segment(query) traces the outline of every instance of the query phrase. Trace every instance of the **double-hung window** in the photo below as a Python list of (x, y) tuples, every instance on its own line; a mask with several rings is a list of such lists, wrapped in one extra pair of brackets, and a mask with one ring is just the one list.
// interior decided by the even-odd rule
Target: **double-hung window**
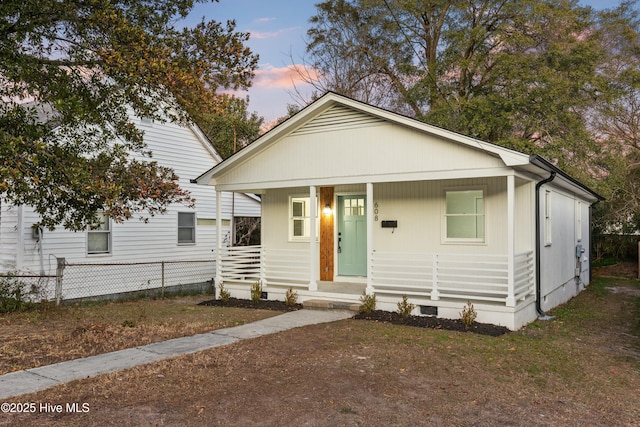
[[(308, 241), (311, 235), (310, 231), (311, 223), (311, 212), (310, 197), (290, 197), (289, 210), (289, 238), (293, 241)], [(316, 235), (318, 235), (319, 225), (319, 221), (316, 220)], [(317, 204), (317, 199), (316, 202), (316, 219), (318, 213)]]
[(196, 244), (196, 217), (195, 213), (191, 212), (178, 212), (178, 244)]
[(484, 242), (485, 238), (485, 222), (484, 193), (484, 189), (471, 189), (467, 190), (449, 190), (445, 192), (444, 234), (446, 242)]
[(109, 217), (102, 213), (98, 213), (96, 219), (96, 226), (87, 231), (87, 254), (107, 254), (111, 253), (111, 223)]

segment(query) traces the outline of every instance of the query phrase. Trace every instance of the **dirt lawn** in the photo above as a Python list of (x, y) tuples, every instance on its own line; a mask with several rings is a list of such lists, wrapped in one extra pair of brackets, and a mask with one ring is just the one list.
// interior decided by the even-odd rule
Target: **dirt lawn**
[(211, 299), (211, 295), (116, 302), (91, 303), (44, 307), (40, 310), (17, 313), (0, 314), (0, 374), (36, 367), (87, 356), (129, 348), (178, 337), (188, 336), (213, 330), (242, 324), (279, 314), (273, 311), (229, 308), (224, 309), (199, 306), (200, 302)]
[(60, 405), (77, 403), (84, 412), (0, 414), (0, 425), (111, 426), (238, 426), (370, 426), (374, 425), (493, 426), (640, 426), (640, 282), (620, 279), (599, 279), (570, 303), (550, 312), (556, 319), (532, 324), (522, 330), (495, 338), (476, 334), (427, 329), (354, 319), (334, 323), (300, 328), (190, 355), (76, 382), (8, 400), (14, 402)]

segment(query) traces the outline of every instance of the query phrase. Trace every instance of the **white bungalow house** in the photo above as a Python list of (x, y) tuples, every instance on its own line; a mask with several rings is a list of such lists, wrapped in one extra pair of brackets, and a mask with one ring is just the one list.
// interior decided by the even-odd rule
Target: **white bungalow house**
[[(375, 294), (379, 308), (394, 311), (404, 294), (417, 306), (414, 313), (458, 319), (466, 301), (472, 301), (478, 314), (477, 321), (502, 325), (515, 330), (579, 293), (590, 281), (590, 207), (601, 197), (539, 156), (531, 156), (455, 133), (334, 94), (330, 92), (241, 151), (200, 176), (196, 182), (216, 186), (216, 190), (262, 194), (262, 246), (247, 248), (217, 248), (217, 282), (241, 297), (248, 297), (250, 285), (260, 279), (267, 299), (282, 299), (290, 286), (298, 293), (299, 301), (322, 300), (358, 303), (362, 293)], [(217, 204), (217, 217), (224, 216), (223, 205)]]
[[(175, 283), (187, 284), (212, 279), (214, 275), (213, 251), (216, 247), (230, 245), (234, 217), (260, 217), (260, 199), (253, 194), (235, 193), (216, 193), (215, 189), (195, 184), (194, 180), (201, 172), (223, 161), (198, 127), (168, 122), (163, 123), (132, 117), (132, 121), (144, 131), (144, 141), (158, 164), (172, 168), (179, 177), (179, 185), (190, 192), (196, 200), (195, 209), (179, 204), (170, 205), (167, 214), (151, 217), (147, 223), (134, 219), (117, 224), (105, 217), (101, 229), (74, 232), (59, 228), (53, 231), (44, 230), (39, 233), (31, 227), (38, 222), (39, 217), (30, 206), (13, 206), (3, 202), (0, 207), (0, 273), (47, 275), (55, 275), (59, 260), (63, 259), (66, 264), (79, 266), (65, 269), (61, 292), (63, 300), (144, 290), (159, 287), (171, 273)], [(149, 263), (176, 262), (162, 269)], [(47, 284), (48, 297), (52, 296), (52, 284), (50, 279)], [(213, 217), (217, 202), (221, 207), (218, 217)], [(91, 264), (82, 268), (77, 264)]]

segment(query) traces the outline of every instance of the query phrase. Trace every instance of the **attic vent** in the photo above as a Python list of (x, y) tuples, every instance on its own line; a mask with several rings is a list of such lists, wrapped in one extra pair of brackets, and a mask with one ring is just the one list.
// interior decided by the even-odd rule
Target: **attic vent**
[(294, 132), (292, 135), (299, 135), (356, 128), (386, 123), (383, 119), (370, 115), (342, 106), (334, 106), (317, 117)]

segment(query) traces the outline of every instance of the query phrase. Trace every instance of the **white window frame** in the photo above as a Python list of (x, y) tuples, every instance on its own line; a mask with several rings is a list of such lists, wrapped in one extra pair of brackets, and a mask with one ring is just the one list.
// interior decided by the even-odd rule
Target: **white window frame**
[(552, 242), (552, 190), (545, 190), (545, 194), (544, 201), (545, 199), (544, 214), (544, 246), (551, 246)]
[[(195, 212), (178, 212), (177, 219), (177, 244), (181, 246), (188, 245), (196, 245), (197, 218)], [(192, 229), (192, 238), (188, 241), (181, 241), (180, 234), (180, 229), (188, 229)], [(192, 225), (188, 226), (180, 225), (180, 219), (181, 215), (188, 215), (192, 217), (193, 221)]]
[[(288, 201), (288, 237), (290, 242), (309, 242), (310, 238), (310, 225), (311, 221), (310, 212), (310, 207), (309, 203), (310, 199), (310, 195), (290, 195)], [(302, 201), (306, 203), (305, 207), (305, 211), (302, 216), (294, 215), (293, 204), (297, 201)], [(305, 234), (301, 236), (294, 236), (295, 225), (295, 221), (303, 221), (303, 225)], [(319, 218), (318, 197), (316, 197), (316, 239), (319, 234)]]
[(582, 211), (583, 211), (582, 207), (582, 203), (581, 201), (577, 201), (576, 212), (576, 238), (578, 242), (582, 242)]
[[(486, 186), (462, 186), (460, 187), (455, 187), (445, 188), (443, 192), (442, 209), (442, 242), (446, 244), (486, 244), (486, 214), (487, 210), (486, 197)], [(447, 193), (464, 192), (470, 192), (472, 191), (478, 191), (482, 193), (482, 213), (464, 214), (451, 214), (447, 212)], [(482, 237), (478, 237), (474, 238), (470, 237), (448, 237), (448, 217), (459, 217), (461, 216), (468, 217), (475, 216), (476, 220), (481, 219), (482, 223)]]
[[(100, 224), (105, 224), (107, 228), (92, 229), (88, 229), (86, 235), (86, 248), (87, 254), (92, 256), (97, 255), (110, 255), (112, 252), (112, 224), (111, 219), (102, 212), (98, 212), (96, 220), (100, 220)], [(90, 235), (96, 235), (99, 234), (107, 234), (107, 250), (91, 250), (90, 245)]]

